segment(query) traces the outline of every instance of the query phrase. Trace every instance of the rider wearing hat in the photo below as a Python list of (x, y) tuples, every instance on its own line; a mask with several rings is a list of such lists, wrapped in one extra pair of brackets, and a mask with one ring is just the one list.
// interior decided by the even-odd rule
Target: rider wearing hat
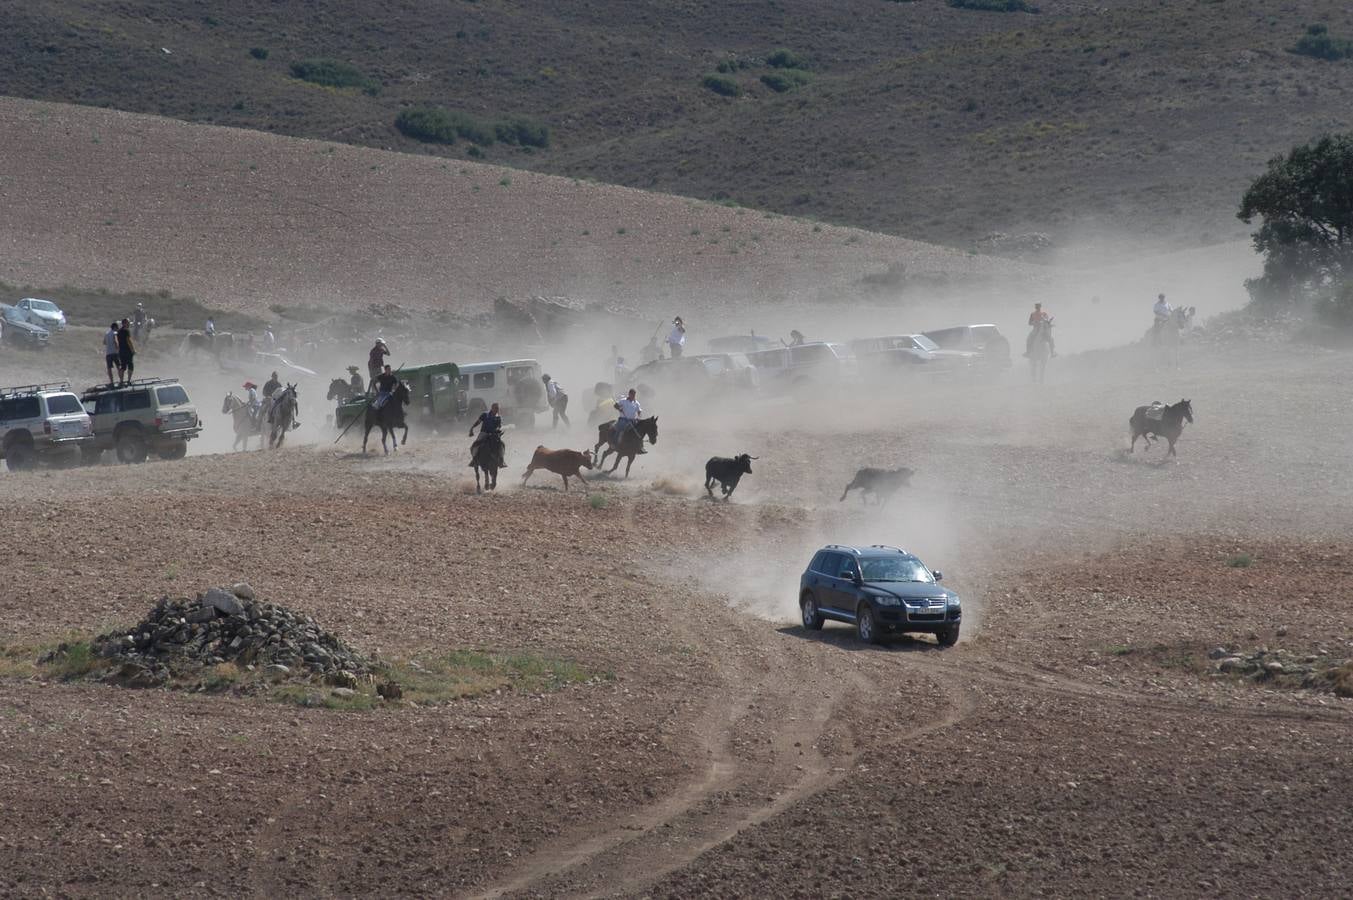
[(545, 385), (548, 404), (552, 412), (552, 430), (558, 423), (561, 418), (566, 427), (571, 426), (566, 413), (568, 401), (568, 396), (557, 382), (551, 379), (550, 374), (542, 374), (542, 380)]
[(348, 366), (346, 370), (350, 372), (349, 386), (353, 395), (359, 395), (365, 393), (366, 389), (366, 384), (360, 376), (360, 371), (358, 366)]
[(256, 420), (259, 412), (261, 408), (261, 404), (256, 384), (247, 380), (243, 383), (243, 387), (246, 392), (246, 399), (250, 412), (251, 418)]

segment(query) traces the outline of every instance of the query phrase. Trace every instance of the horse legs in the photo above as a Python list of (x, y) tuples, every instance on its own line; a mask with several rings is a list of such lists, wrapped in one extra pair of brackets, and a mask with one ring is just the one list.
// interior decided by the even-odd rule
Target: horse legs
[(1167, 438), (1169, 442), (1169, 446), (1167, 456), (1172, 457), (1177, 457), (1175, 446), (1176, 438)]
[(407, 445), (408, 431), (408, 427), (406, 423), (403, 427), (403, 436), (401, 442), (399, 443)]
[(365, 424), (364, 427), (362, 450), (363, 455), (367, 455), (367, 446), (370, 432), (373, 426), (370, 424)]
[[(634, 455), (630, 455), (627, 460), (626, 472), (624, 477), (627, 479), (635, 457)], [(618, 463), (618, 457), (617, 460)]]
[(477, 464), (473, 466), (476, 484), (476, 494), (482, 494), (482, 491), (480, 483), (480, 470)]

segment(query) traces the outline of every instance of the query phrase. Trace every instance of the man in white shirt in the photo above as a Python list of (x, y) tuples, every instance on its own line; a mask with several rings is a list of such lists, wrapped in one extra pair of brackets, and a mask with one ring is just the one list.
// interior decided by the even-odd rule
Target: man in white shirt
[(673, 327), (667, 338), (669, 350), (669, 354), (672, 359), (676, 359), (681, 357), (686, 339), (686, 330), (682, 319), (678, 316), (673, 319)]
[(566, 409), (568, 402), (568, 396), (562, 389), (558, 382), (551, 379), (550, 374), (545, 374), (541, 377), (546, 389), (547, 402), (552, 412), (552, 429), (556, 427), (561, 418), (567, 428), (571, 425), (566, 414)]
[(121, 371), (118, 337), (117, 333), (118, 329), (117, 322), (110, 323), (110, 329), (104, 334), (105, 359), (107, 370), (109, 388), (114, 385), (113, 370), (115, 366)]
[(1152, 333), (1153, 341), (1158, 343), (1162, 329), (1173, 313), (1173, 307), (1167, 302), (1165, 294), (1161, 293), (1153, 306), (1153, 313), (1154, 317)]
[[(614, 406), (619, 411), (620, 416), (612, 428), (610, 439), (612, 446), (618, 449), (620, 441), (625, 431), (633, 428), (636, 421), (642, 417), (643, 413), (641, 405), (637, 399), (636, 390), (631, 388), (625, 397), (616, 399)], [(646, 453), (641, 441), (638, 453)]]

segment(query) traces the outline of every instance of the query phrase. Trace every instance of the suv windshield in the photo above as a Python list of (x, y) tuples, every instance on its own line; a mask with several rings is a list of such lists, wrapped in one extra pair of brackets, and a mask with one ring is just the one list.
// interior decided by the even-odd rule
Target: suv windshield
[(930, 351), (940, 350), (939, 345), (929, 338), (924, 335), (916, 335), (912, 337), (912, 341), (922, 349)]
[(30, 308), (36, 311), (49, 312), (54, 312), (58, 311), (58, 307), (53, 302), (42, 300), (30, 300)]
[(83, 413), (84, 409), (78, 398), (72, 394), (55, 394), (47, 397), (48, 414), (55, 415), (77, 413)]
[(186, 392), (180, 385), (172, 385), (170, 386), (160, 387), (155, 390), (160, 406), (170, 406), (186, 404), (190, 402)]
[(933, 583), (933, 576), (920, 561), (914, 557), (880, 557), (861, 559), (863, 580), (869, 582), (910, 582)]

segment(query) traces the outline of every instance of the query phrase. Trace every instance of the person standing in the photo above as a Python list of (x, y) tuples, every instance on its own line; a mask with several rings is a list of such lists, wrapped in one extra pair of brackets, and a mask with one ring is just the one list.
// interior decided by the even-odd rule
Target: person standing
[(120, 373), (123, 379), (121, 383), (128, 383), (132, 381), (134, 376), (134, 361), (135, 351), (129, 319), (123, 318), (117, 333), (117, 339)]
[(669, 354), (672, 359), (681, 358), (686, 340), (686, 329), (680, 316), (673, 318), (673, 326), (667, 338), (667, 342), (669, 349)]
[(385, 367), (384, 360), (390, 353), (389, 348), (382, 339), (378, 338), (369, 353), (368, 366), (368, 371), (372, 386), (374, 386), (377, 378), (382, 372)]
[(121, 375), (122, 369), (120, 359), (118, 329), (118, 322), (111, 322), (108, 331), (103, 335), (105, 354), (105, 361), (107, 370), (109, 387), (113, 387), (115, 382), (113, 372), (115, 367)]
[(545, 374), (541, 377), (546, 389), (547, 402), (552, 412), (552, 429), (556, 427), (561, 418), (567, 428), (571, 425), (566, 414), (568, 396), (557, 382), (551, 379), (550, 375)]

